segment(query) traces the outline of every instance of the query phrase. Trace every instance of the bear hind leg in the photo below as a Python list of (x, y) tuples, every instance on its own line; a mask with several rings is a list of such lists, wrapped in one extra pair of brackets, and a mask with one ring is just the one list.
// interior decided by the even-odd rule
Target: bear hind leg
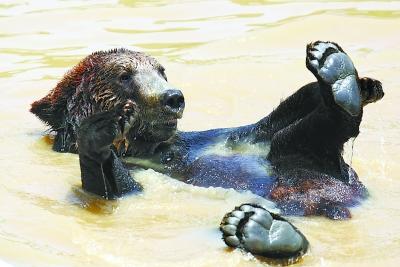
[(253, 204), (243, 204), (237, 207), (231, 212), (225, 215), (221, 223), (220, 229), (223, 235), (223, 239), (226, 244), (231, 247), (238, 248), (256, 255), (276, 260), (281, 264), (290, 264), (297, 261), (307, 252), (308, 246), (308, 242), (304, 235), (291, 224), (287, 221), (278, 215), (271, 213), (260, 206)]

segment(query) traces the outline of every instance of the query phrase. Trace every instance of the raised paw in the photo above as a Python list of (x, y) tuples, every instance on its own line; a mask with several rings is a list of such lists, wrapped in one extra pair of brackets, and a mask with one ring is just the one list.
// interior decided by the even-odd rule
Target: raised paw
[(351, 115), (355, 116), (359, 115), (361, 108), (361, 98), (360, 89), (358, 83), (358, 74), (350, 58), (343, 50), (340, 46), (332, 42), (324, 42), (318, 41), (307, 45), (307, 53), (306, 64), (308, 69), (315, 75), (318, 80), (328, 86), (332, 93), (335, 103), (338, 105)]
[(124, 155), (127, 149), (129, 144), (126, 136), (129, 131), (133, 126), (137, 118), (138, 111), (137, 106), (133, 101), (127, 100), (126, 102), (115, 107), (115, 111), (117, 116), (117, 120), (118, 124), (116, 137), (113, 143), (116, 149), (117, 155)]
[(136, 104), (132, 101), (131, 100), (127, 100), (126, 102), (118, 107), (117, 106), (118, 119), (118, 123), (120, 127), (120, 132), (122, 136), (125, 136), (126, 134), (133, 125), (134, 121), (135, 121), (137, 113), (137, 108)]
[(296, 262), (308, 250), (308, 242), (304, 236), (291, 224), (281, 217), (268, 211), (260, 206), (252, 204), (244, 204), (239, 207), (237, 207), (231, 212), (225, 215), (221, 223), (220, 228), (223, 234), (223, 239), (226, 244), (231, 247), (240, 248), (253, 254), (275, 259), (283, 259), (290, 263)]

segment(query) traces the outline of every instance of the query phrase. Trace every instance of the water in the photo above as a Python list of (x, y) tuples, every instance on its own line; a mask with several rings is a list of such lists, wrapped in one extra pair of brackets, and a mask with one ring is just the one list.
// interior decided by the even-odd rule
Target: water
[[(397, 266), (399, 261), (400, 235), (400, 170), (399, 111), (400, 85), (400, 2), (372, 1), (340, 2), (304, 1), (289, 2), (283, 1), (119, 1), (6, 1), (0, 3), (0, 123), (0, 170), (0, 257), (3, 262), (20, 266), (264, 266), (262, 262), (240, 252), (227, 249), (221, 240), (217, 228), (224, 213), (240, 203), (253, 200), (262, 201), (249, 193), (240, 194), (231, 190), (196, 188), (170, 179), (151, 170), (135, 173), (136, 178), (145, 186), (145, 194), (112, 202), (99, 201), (80, 191), (80, 173), (77, 155), (52, 153), (44, 125), (28, 112), (30, 103), (46, 94), (68, 69), (89, 53), (95, 50), (121, 46), (146, 52), (158, 58), (166, 68), (170, 82), (184, 91), (187, 108), (179, 127), (182, 131), (234, 126), (251, 123), (264, 116), (285, 97), (304, 84), (315, 79), (305, 68), (305, 44), (317, 39), (338, 41), (351, 56), (360, 74), (377, 78), (383, 82), (386, 94), (381, 102), (366, 107), (360, 135), (355, 143), (352, 164), (372, 195), (362, 206), (352, 209), (353, 218), (349, 221), (335, 222), (322, 218), (290, 218), (303, 232), (312, 244), (311, 251), (298, 266)], [(349, 161), (352, 146), (348, 143), (345, 158)]]

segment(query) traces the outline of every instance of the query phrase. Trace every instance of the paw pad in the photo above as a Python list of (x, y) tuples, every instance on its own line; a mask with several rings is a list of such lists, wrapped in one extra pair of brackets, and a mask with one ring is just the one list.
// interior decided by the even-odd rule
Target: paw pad
[(226, 244), (231, 247), (240, 248), (253, 254), (278, 259), (298, 259), (307, 251), (308, 243), (304, 236), (291, 224), (279, 216), (271, 213), (259, 206), (252, 204), (244, 204), (227, 214), (226, 214), (221, 223), (220, 229), (223, 234), (223, 239)]
[(323, 42), (319, 41), (308, 45), (307, 46), (307, 55), (306, 64), (310, 71), (316, 76), (318, 80), (326, 84), (331, 91), (335, 102), (338, 105), (351, 115), (356, 116), (360, 113), (361, 107), (361, 97), (358, 82), (357, 72), (349, 56), (344, 52), (340, 46), (332, 42)]

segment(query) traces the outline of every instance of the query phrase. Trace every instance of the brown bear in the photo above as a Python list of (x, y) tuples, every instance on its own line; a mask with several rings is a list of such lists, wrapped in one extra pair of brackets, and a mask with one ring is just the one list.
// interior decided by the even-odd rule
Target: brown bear
[[(351, 60), (337, 43), (318, 41), (307, 45), (306, 67), (315, 75), (317, 81), (304, 86), (284, 101), (266, 117), (251, 125), (196, 132), (177, 132), (177, 120), (181, 118), (185, 104), (183, 94), (168, 82), (163, 67), (154, 59), (142, 53), (121, 49), (94, 53), (85, 58), (66, 75), (48, 95), (32, 104), (31, 111), (51, 127), (56, 134), (53, 149), (57, 151), (79, 153), (82, 181), (82, 185), (85, 190), (108, 199), (116, 198), (128, 193), (142, 191), (141, 187), (131, 176), (121, 159), (126, 156), (148, 160), (137, 164), (144, 168), (154, 168), (186, 183), (204, 187), (215, 186), (249, 191), (274, 201), (284, 215), (323, 215), (333, 219), (351, 218), (348, 207), (355, 205), (367, 196), (367, 191), (352, 168), (344, 162), (342, 155), (343, 145), (349, 138), (358, 136), (363, 112), (363, 106), (381, 99), (384, 95), (380, 81), (369, 78), (360, 78)], [(307, 250), (308, 242), (296, 228), (281, 217), (271, 213), (259, 206), (246, 204), (227, 214), (221, 224), (224, 241), (230, 246), (243, 248), (255, 254), (294, 261)], [(256, 146), (265, 147), (266, 153), (243, 152), (243, 147)], [(222, 154), (209, 149), (217, 144), (223, 144), (228, 152)]]

